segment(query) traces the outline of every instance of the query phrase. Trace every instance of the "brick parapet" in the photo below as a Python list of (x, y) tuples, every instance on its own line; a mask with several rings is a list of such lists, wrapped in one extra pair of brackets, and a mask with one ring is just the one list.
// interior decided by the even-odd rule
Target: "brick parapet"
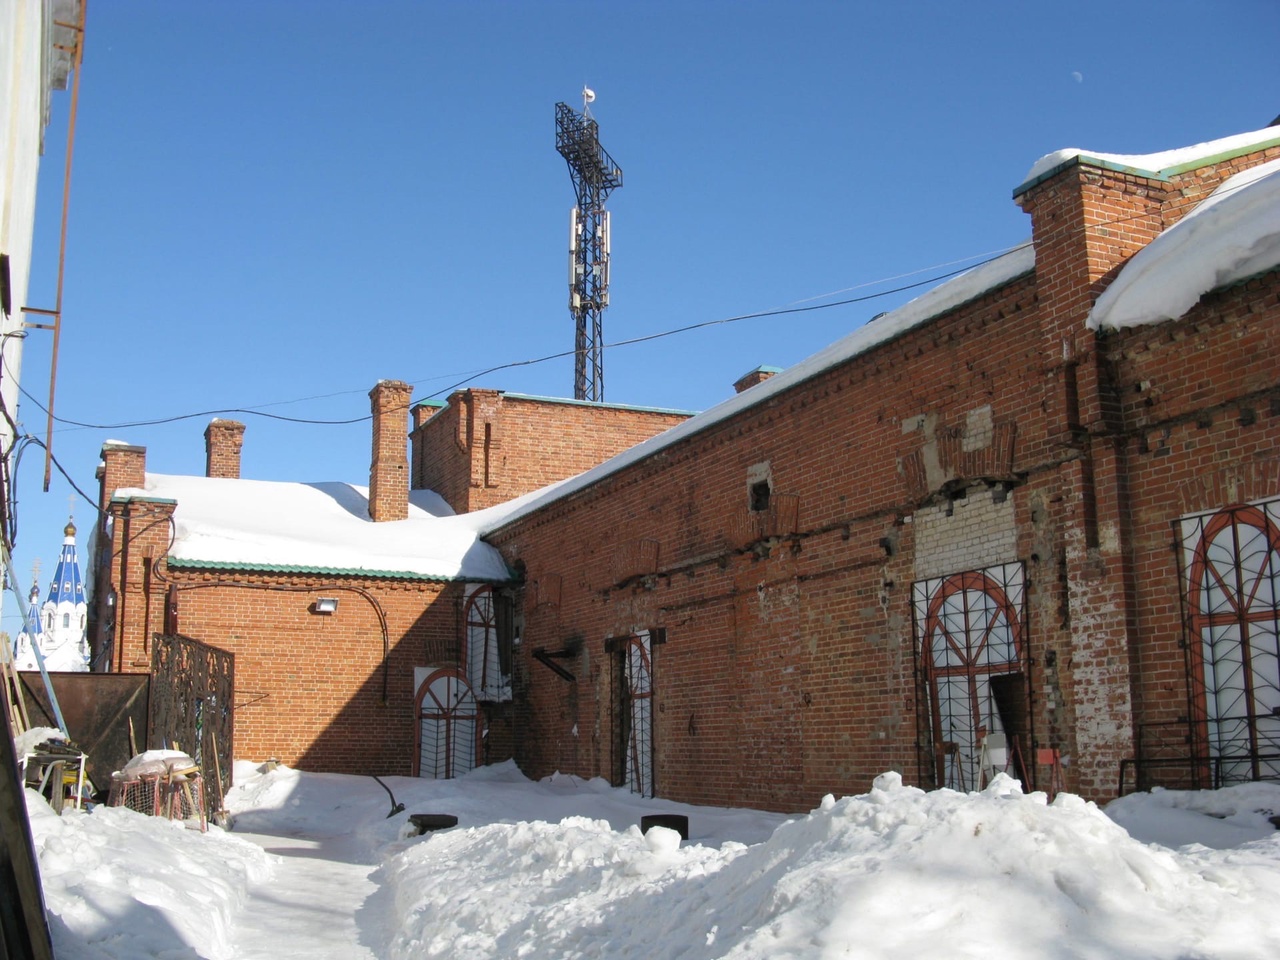
[(414, 488), (435, 490), (460, 514), (501, 503), (584, 471), (688, 418), (685, 414), (605, 405), (567, 402), (507, 395), (493, 390), (470, 389), (453, 393), (446, 408), (414, 429), (412, 437)]

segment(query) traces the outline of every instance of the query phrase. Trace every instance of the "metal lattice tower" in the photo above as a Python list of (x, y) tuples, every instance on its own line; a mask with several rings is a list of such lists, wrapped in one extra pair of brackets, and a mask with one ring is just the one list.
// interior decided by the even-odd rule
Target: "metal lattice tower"
[(569, 305), (575, 321), (575, 366), (574, 397), (579, 400), (602, 401), (604, 397), (602, 314), (608, 303), (610, 245), (609, 236), (609, 215), (603, 206), (610, 192), (622, 186), (622, 171), (599, 143), (598, 126), (586, 107), (595, 95), (584, 87), (582, 114), (563, 103), (556, 103), (556, 147), (568, 164), (577, 202), (571, 214), (570, 244)]

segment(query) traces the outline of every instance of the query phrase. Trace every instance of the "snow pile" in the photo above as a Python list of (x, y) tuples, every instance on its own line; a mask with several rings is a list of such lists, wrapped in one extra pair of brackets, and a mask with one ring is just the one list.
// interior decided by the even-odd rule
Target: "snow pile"
[(449, 579), (506, 580), (510, 574), (497, 550), (479, 541), (472, 524), (455, 515), (442, 498), (432, 491), (411, 491), (408, 519), (375, 523), (368, 516), (368, 488), (340, 482), (301, 483), (169, 475), (147, 473), (144, 487), (117, 490), (116, 498), (145, 497), (176, 500), (174, 540), (168, 556), (177, 564), (259, 568), (301, 568), (310, 571), (343, 571)]
[(1131, 258), (1093, 307), (1088, 320), (1088, 327), (1116, 329), (1180, 318), (1196, 304), (1203, 294), (1280, 265), (1280, 159), (1237, 173), (1218, 186), (1210, 196)]
[(727, 844), (717, 852), (695, 845), (679, 849), (632, 829), (618, 836), (597, 820), (573, 819), (561, 823), (502, 825), (437, 835), (395, 857), (385, 869), (403, 925), (391, 950), (391, 957), (599, 957), (761, 958), (843, 956), (898, 958), (934, 954), (1000, 957), (1206, 955), (1273, 956), (1280, 948), (1280, 932), (1269, 922), (1269, 904), (1280, 892), (1280, 839), (1264, 841), (1236, 856), (1256, 869), (1236, 873), (1221, 854), (1196, 850), (1178, 853), (1136, 842), (1095, 806), (1065, 794), (1048, 806), (1043, 794), (1022, 795), (1015, 782), (1003, 777), (981, 794), (919, 791), (887, 773), (866, 796), (826, 801), (809, 816), (781, 826), (768, 842), (752, 847)]
[(63, 744), (69, 744), (67, 737), (60, 729), (49, 727), (32, 727), (14, 737), (15, 755), (20, 759), (41, 745), (50, 740)]
[[(763, 960), (855, 956), (872, 960), (920, 956), (1024, 958), (1269, 958), (1280, 954), (1280, 927), (1271, 919), (1280, 895), (1280, 836), (1266, 820), (1280, 807), (1280, 786), (1257, 784), (1208, 793), (1155, 792), (1116, 800), (1106, 813), (1072, 795), (1024, 794), (1005, 776), (980, 793), (923, 792), (886, 773), (862, 796), (825, 800), (805, 817), (699, 807), (637, 797), (597, 781), (561, 776), (530, 783), (509, 762), (450, 781), (383, 778), (405, 810), (388, 817), (392, 798), (373, 778), (259, 769), (240, 761), (227, 803), (235, 817), (235, 834), (211, 826), (208, 835), (118, 808), (56, 816), (32, 793), (27, 800), (60, 960), (166, 957), (244, 958), (299, 956), (345, 960), (426, 957), (564, 960), (589, 957)], [(685, 813), (691, 840), (658, 828), (642, 836), (636, 824), (645, 813)], [(454, 813), (460, 826), (424, 836), (409, 835), (413, 812)], [(1163, 833), (1163, 847), (1137, 838)]]
[(198, 769), (194, 760), (185, 752), (177, 750), (158, 749), (146, 751), (131, 758), (125, 765), (121, 772), (129, 779), (151, 776), (166, 776)]
[(269, 874), (269, 857), (257, 846), (211, 827), (209, 835), (187, 829), (179, 822), (142, 815), (124, 808), (95, 807), (90, 813), (67, 809), (59, 817), (37, 793), (27, 790), (27, 808), (38, 858), (56, 956), (61, 960), (133, 960), (146, 957), (201, 957), (213, 960), (230, 957), (230, 932), (246, 897), (249, 882)]
[(1108, 816), (1127, 829), (1135, 839), (1175, 847), (1187, 842), (1186, 836), (1193, 835), (1197, 844), (1218, 849), (1226, 849), (1274, 836), (1280, 825), (1280, 786), (1269, 783), (1247, 783), (1216, 790), (1173, 791), (1156, 788), (1149, 793), (1133, 794), (1113, 801), (1105, 808)]

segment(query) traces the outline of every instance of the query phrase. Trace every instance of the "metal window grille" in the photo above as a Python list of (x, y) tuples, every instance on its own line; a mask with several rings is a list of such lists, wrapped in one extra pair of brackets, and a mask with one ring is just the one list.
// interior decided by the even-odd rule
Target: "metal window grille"
[(1191, 696), (1193, 753), (1209, 762), (1214, 786), (1258, 780), (1280, 780), (1280, 498), (1178, 520), (1189, 647), (1188, 666)]
[(510, 684), (509, 671), (505, 667), (500, 635), (498, 600), (492, 587), (480, 586), (473, 590), (467, 600), (465, 616), (466, 639), (464, 657), (468, 682), (478, 698), (485, 700), (510, 700)]
[(1028, 733), (1025, 672), (1025, 585), (1022, 564), (1013, 563), (913, 583), (913, 616), (918, 660), (924, 681), (928, 718), (925, 751), (938, 785), (964, 791), (980, 788), (982, 738), (988, 734), (1003, 734), (1020, 757), (1026, 755)]
[(655, 797), (654, 760), (653, 669), (651, 637), (645, 632), (627, 638), (618, 651), (619, 680), (618, 685), (619, 701), (617, 710), (622, 780), (631, 792), (648, 797)]
[(415, 710), (418, 726), (417, 777), (447, 779), (459, 776), (472, 770), (477, 764), (480, 717), (477, 702), (466, 680), (459, 671), (447, 668), (433, 672), (419, 688)]

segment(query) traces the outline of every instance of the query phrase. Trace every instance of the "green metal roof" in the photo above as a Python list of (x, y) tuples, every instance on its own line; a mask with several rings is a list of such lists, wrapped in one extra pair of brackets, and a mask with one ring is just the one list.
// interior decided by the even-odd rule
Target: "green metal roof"
[[(475, 577), (428, 575), (411, 571), (395, 570), (377, 570), (361, 568), (344, 568), (258, 563), (242, 563), (218, 561), (195, 560), (170, 556), (166, 558), (168, 566), (179, 569), (214, 569), (316, 575), (451, 582), (459, 581), (476, 582), (483, 579)], [(509, 576), (508, 580), (515, 580), (514, 576)]]

